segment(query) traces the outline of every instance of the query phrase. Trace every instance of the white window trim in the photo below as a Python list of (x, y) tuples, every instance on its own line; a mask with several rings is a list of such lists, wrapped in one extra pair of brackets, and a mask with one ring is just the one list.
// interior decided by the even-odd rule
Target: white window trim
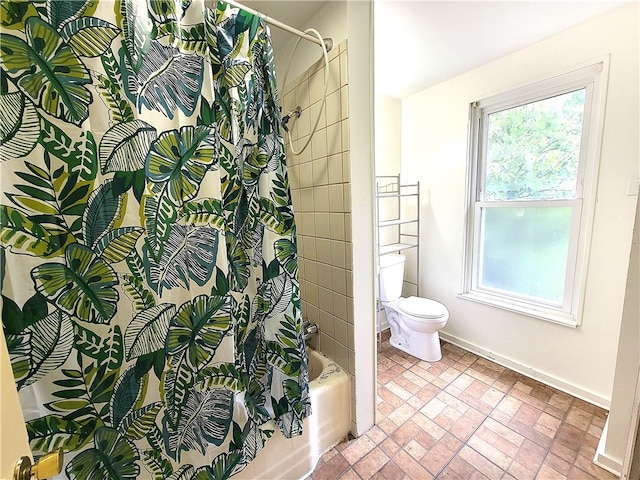
[[(471, 104), (469, 108), (468, 153), (465, 224), (461, 290), (459, 297), (524, 315), (571, 327), (578, 327), (581, 323), (587, 279), (590, 247), (596, 199), (596, 189), (600, 160), (609, 66), (609, 55), (583, 64), (569, 71), (528, 84), (521, 85)], [(565, 309), (550, 305), (545, 306), (539, 300), (530, 302), (522, 297), (518, 298), (487, 289), (480, 290), (476, 288), (474, 274), (474, 262), (480, 242), (475, 239), (476, 232), (480, 232), (480, 208), (483, 203), (477, 201), (478, 186), (485, 174), (478, 166), (479, 146), (487, 143), (479, 141), (480, 127), (476, 128), (483, 110), (488, 113), (581, 88), (589, 84), (585, 101), (585, 117), (588, 121), (583, 128), (583, 136), (587, 135), (586, 147), (581, 153), (578, 177), (583, 179), (576, 187), (576, 199), (569, 201), (581, 204), (574, 211), (572, 228), (579, 224), (579, 234), (574, 243), (569, 245), (567, 276), (573, 271), (573, 282), (565, 282), (565, 299), (569, 290), (573, 293)], [(537, 201), (522, 201), (529, 206), (536, 206)]]

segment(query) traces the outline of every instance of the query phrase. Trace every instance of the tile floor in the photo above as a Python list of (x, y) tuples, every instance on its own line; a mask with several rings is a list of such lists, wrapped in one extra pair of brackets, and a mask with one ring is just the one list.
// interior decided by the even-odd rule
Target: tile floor
[(363, 436), (340, 444), (325, 454), (308, 480), (356, 480), (507, 479), (570, 480), (618, 479), (613, 475), (591, 463), (606, 419), (606, 411), (447, 343), (443, 343), (443, 357), (440, 362), (432, 363), (423, 362), (390, 346), (387, 331), (378, 347), (378, 424)]

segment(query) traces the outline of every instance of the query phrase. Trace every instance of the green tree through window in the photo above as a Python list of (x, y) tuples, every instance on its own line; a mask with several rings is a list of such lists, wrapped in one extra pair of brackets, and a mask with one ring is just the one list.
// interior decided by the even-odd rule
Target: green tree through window
[(575, 91), (490, 114), (488, 125), (486, 187), (486, 200), (504, 200), (516, 198), (541, 199), (571, 198), (575, 196), (584, 110), (585, 88)]

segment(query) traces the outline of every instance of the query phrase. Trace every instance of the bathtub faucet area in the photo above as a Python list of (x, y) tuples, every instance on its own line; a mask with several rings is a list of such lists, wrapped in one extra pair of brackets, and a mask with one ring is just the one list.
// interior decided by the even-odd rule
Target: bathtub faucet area
[(313, 472), (318, 461), (323, 454), (342, 440), (349, 434), (351, 423), (350, 397), (351, 393), (351, 385), (349, 375), (335, 362), (321, 353), (307, 348), (309, 363), (309, 396), (313, 413), (304, 420), (303, 434), (289, 439), (285, 438), (277, 428), (272, 437), (258, 453), (255, 459), (243, 470), (232, 478), (239, 480), (298, 480), (305, 479)]
[(303, 335), (305, 342), (310, 340), (312, 336), (312, 335), (320, 333), (319, 332), (319, 328), (317, 324), (313, 323), (312, 324), (308, 318), (303, 318)]

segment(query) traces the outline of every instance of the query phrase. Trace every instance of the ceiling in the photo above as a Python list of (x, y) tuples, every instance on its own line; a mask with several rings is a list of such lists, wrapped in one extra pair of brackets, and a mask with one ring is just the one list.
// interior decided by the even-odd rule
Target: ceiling
[(376, 0), (374, 21), (375, 77), (376, 92), (402, 98), (506, 55), (619, 6), (624, 2), (603, 0), (592, 1), (411, 1)]
[[(376, 92), (393, 97), (402, 98), (506, 55), (617, 7), (627, 2), (618, 0), (520, 1), (492, 1), (374, 0), (374, 51)], [(299, 29), (305, 28), (310, 19), (328, 2), (311, 0), (247, 0), (245, 5)], [(292, 35), (277, 28), (271, 28), (275, 51), (291, 39)]]

